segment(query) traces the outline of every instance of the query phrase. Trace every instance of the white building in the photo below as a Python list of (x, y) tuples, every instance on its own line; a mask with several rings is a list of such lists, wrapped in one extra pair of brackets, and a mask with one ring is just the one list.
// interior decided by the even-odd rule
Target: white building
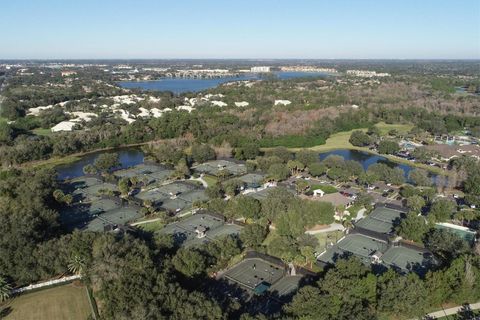
[(266, 66), (254, 66), (256, 67), (251, 67), (250, 71), (253, 72), (257, 73), (260, 72), (270, 72), (270, 67)]

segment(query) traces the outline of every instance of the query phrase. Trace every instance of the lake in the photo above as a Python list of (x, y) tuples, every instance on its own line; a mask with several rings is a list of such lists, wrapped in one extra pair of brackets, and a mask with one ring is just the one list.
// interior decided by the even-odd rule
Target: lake
[[(130, 89), (135, 88), (139, 88), (144, 90), (157, 91), (171, 91), (176, 94), (179, 94), (187, 92), (196, 92), (212, 88), (214, 88), (223, 83), (234, 81), (255, 80), (261, 79), (260, 74), (246, 74), (238, 77), (227, 77), (208, 79), (176, 78), (162, 78), (157, 80), (147, 81), (122, 81), (117, 83), (122, 87)], [(327, 77), (328, 73), (300, 72), (272, 72), (278, 79), (283, 80), (306, 77)]]
[[(95, 152), (82, 157), (81, 159), (75, 162), (63, 165), (58, 166), (55, 168), (58, 175), (58, 179), (62, 180), (75, 178), (84, 175), (83, 170), (84, 167), (89, 164), (93, 164), (98, 155), (106, 152)], [(121, 166), (116, 169), (121, 169), (136, 165), (144, 162), (144, 156), (143, 152), (139, 149), (135, 148), (124, 148), (116, 150), (109, 151), (118, 153)]]
[[(365, 170), (371, 165), (377, 163), (384, 163), (393, 168), (397, 167), (401, 168), (404, 172), (405, 177), (408, 177), (409, 172), (415, 167), (394, 162), (384, 157), (370, 154), (365, 152), (353, 150), (340, 149), (318, 154), (321, 161), (330, 155), (337, 155), (341, 156), (346, 160), (351, 160), (358, 161)], [(86, 155), (80, 160), (69, 164), (58, 166), (56, 169), (58, 173), (58, 180), (70, 179), (84, 175), (83, 171), (83, 167), (89, 164), (93, 164), (97, 156), (103, 152), (99, 152)], [(140, 148), (122, 148), (112, 152), (117, 152), (119, 155), (119, 159), (122, 166), (117, 169), (133, 166), (144, 162), (144, 154)], [(436, 175), (432, 174), (430, 175), (435, 179)]]

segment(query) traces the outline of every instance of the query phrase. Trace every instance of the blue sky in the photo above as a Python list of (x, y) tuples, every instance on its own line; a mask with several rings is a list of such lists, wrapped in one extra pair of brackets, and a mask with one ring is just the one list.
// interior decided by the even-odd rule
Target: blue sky
[(480, 58), (480, 0), (341, 0), (337, 1), (317, 0), (178, 0), (172, 1), (130, 0), (0, 0), (0, 59), (31, 58), (250, 58), (305, 58), (374, 59), (378, 58), (423, 59), (465, 59)]

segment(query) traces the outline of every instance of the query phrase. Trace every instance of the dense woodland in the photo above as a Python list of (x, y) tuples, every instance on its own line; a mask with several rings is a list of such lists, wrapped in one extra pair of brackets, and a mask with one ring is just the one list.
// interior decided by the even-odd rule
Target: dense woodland
[[(190, 136), (200, 142), (205, 142), (217, 146), (226, 145), (237, 148), (252, 144), (263, 147), (283, 146), (288, 147), (307, 147), (323, 144), (332, 133), (367, 127), (381, 121), (392, 123), (412, 123), (418, 128), (437, 135), (468, 128), (479, 133), (480, 121), (478, 116), (479, 97), (473, 94), (459, 95), (453, 91), (456, 86), (477, 86), (478, 78), (440, 74), (428, 76), (422, 75), (396, 75), (381, 82), (340, 77), (282, 80), (268, 79), (257, 82), (251, 87), (240, 85), (226, 85), (205, 91), (212, 94), (222, 93), (229, 107), (221, 108), (204, 105), (189, 113), (185, 111), (173, 111), (155, 119), (140, 119), (128, 125), (122, 120), (102, 111), (97, 118), (85, 124), (87, 130), (82, 130), (44, 135), (35, 134), (36, 129), (47, 129), (59, 122), (70, 118), (64, 111), (92, 111), (92, 105), (100, 105), (109, 101), (109, 97), (132, 92), (117, 87), (107, 75), (92, 68), (84, 70), (75, 78), (61, 77), (58, 71), (32, 68), (33, 76), (10, 75), (2, 93), (3, 98), (0, 116), (15, 121), (9, 124), (0, 120), (0, 141), (1, 161), (3, 165), (16, 164), (102, 148), (149, 141)], [(125, 110), (135, 114), (139, 107), (163, 109), (182, 105), (184, 97), (191, 98), (197, 94), (189, 93), (178, 96), (166, 93), (148, 93), (160, 97), (160, 102), (142, 101), (134, 105), (124, 105)], [(29, 108), (69, 101), (65, 108), (56, 107), (41, 112), (39, 116), (26, 115)], [(286, 106), (273, 106), (273, 100), (288, 97), (293, 104)], [(233, 107), (234, 101), (248, 101), (250, 105), (244, 108)], [(350, 105), (359, 105), (359, 109), (352, 109)]]

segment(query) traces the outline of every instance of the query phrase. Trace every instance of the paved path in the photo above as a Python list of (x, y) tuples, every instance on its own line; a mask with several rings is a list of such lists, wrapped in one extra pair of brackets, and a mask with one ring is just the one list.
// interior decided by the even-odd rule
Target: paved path
[(336, 231), (344, 231), (345, 229), (346, 228), (342, 225), (338, 223), (332, 223), (328, 228), (317, 230), (308, 230), (304, 233), (309, 234), (316, 234), (329, 232)]
[(153, 218), (155, 219), (146, 220), (133, 223), (130, 224), (130, 226), (134, 226), (150, 223), (162, 220), (162, 218)]
[[(462, 306), (456, 306), (458, 307), (454, 307), (447, 309), (430, 313), (424, 316), (423, 318), (430, 319), (434, 319), (456, 314), (464, 307)], [(480, 309), (480, 302), (476, 302), (478, 303), (470, 304), (469, 306), (471, 310), (475, 310)]]
[(356, 215), (355, 222), (356, 222), (363, 218), (366, 211), (366, 210), (367, 209), (364, 208), (360, 209), (357, 213), (357, 217)]
[(190, 180), (197, 181), (201, 182), (204, 187), (207, 188), (208, 186), (208, 184), (202, 177), (196, 178), (191, 177)]

